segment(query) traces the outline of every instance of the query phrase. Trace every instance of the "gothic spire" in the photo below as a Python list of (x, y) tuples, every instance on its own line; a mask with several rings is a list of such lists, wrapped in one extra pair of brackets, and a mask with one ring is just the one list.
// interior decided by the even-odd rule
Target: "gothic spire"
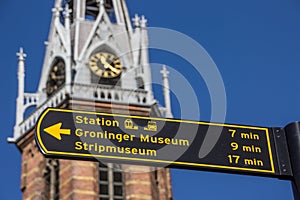
[(25, 62), (24, 62), (27, 55), (24, 52), (22, 47), (21, 47), (16, 55), (18, 56), (18, 95), (17, 99), (16, 118), (16, 124), (20, 124), (23, 120), (23, 116), (24, 92), (24, 87), (25, 69)]

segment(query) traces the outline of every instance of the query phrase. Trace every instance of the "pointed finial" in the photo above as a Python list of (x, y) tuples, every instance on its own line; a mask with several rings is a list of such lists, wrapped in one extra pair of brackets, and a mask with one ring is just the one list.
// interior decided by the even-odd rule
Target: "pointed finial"
[(72, 9), (69, 8), (69, 4), (67, 3), (66, 2), (65, 8), (63, 12), (65, 18), (70, 18), (70, 14), (72, 13)]
[(72, 13), (72, 11), (73, 10), (69, 9), (69, 7), (68, 3), (67, 3), (63, 12), (65, 23), (65, 27), (68, 29), (70, 29), (70, 13)]
[(104, 5), (104, 0), (96, 0), (99, 4), (100, 2), (100, 5)]
[(96, 0), (97, 4), (98, 2), (99, 7), (104, 6), (104, 2), (105, 4), (104, 0)]
[(135, 17), (131, 20), (133, 20), (133, 24), (135, 28), (139, 27), (140, 25), (140, 18), (137, 13), (136, 15), (135, 13)]
[(19, 51), (16, 55), (18, 56), (18, 60), (20, 61), (24, 61), (27, 56), (24, 52), (22, 47), (20, 47)]
[(163, 78), (168, 78), (169, 71), (167, 69), (165, 65), (163, 65), (161, 72), (161, 73), (163, 76)]
[(56, 6), (58, 7), (55, 7), (52, 9), (53, 15), (57, 18), (61, 17), (60, 16), (60, 12), (63, 10), (60, 6)]
[(96, 0), (97, 3), (99, 8), (99, 14), (104, 7), (104, 2), (105, 4), (104, 0)]
[(147, 26), (147, 20), (144, 15), (143, 15), (140, 21), (140, 25), (143, 29), (144, 28)]

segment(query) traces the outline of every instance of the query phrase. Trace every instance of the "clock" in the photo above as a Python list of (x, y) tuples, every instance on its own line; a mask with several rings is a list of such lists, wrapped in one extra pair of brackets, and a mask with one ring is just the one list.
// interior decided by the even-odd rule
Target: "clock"
[(46, 90), (47, 96), (49, 96), (61, 87), (65, 82), (65, 65), (63, 61), (63, 60), (60, 59), (55, 62), (51, 68), (47, 81), (46, 86)]
[(99, 77), (109, 79), (116, 78), (121, 74), (122, 70), (122, 65), (120, 59), (114, 55), (110, 53), (104, 52), (98, 52), (90, 56), (89, 61), (89, 67), (92, 72)]

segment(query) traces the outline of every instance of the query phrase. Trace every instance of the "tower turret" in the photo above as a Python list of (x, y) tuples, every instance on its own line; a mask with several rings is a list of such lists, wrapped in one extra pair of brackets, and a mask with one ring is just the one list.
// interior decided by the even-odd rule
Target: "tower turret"
[(18, 59), (18, 95), (17, 100), (16, 119), (16, 123), (17, 125), (21, 123), (23, 121), (24, 105), (24, 86), (25, 80), (24, 82), (25, 74), (25, 59), (27, 55), (23, 52), (23, 48), (20, 48), (19, 52), (17, 53)]
[[(133, 29), (125, 1), (121, 0), (56, 0), (52, 12), (52, 19), (48, 39), (45, 43), (46, 49), (41, 75), (37, 92), (33, 94), (24, 93), (24, 60), (26, 56), (22, 50), (17, 54), (19, 58), (18, 71), (19, 91), (17, 101), (16, 123), (13, 137), (8, 140), (15, 143), (22, 153), (22, 171), (21, 186), (23, 194), (23, 199), (86, 199), (101, 200), (105, 199), (132, 200), (139, 199), (168, 200), (172, 198), (170, 171), (167, 169), (158, 170), (154, 167), (148, 167), (90, 162), (50, 159), (44, 158), (37, 148), (34, 139), (34, 130), (35, 124), (41, 113), (48, 107), (56, 107), (60, 108), (108, 113), (117, 113), (144, 116), (154, 115), (158, 118), (162, 116), (153, 95), (152, 88), (151, 74), (149, 62), (147, 21), (144, 16), (134, 18), (134, 29)], [(23, 119), (25, 111), (29, 106), (37, 106), (34, 111)]]

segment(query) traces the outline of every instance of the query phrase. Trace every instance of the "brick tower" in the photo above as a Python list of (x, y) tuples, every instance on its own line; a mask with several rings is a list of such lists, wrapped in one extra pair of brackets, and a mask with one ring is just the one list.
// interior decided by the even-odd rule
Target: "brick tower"
[[(78, 110), (126, 114), (143, 116), (172, 117), (169, 103), (168, 90), (165, 89), (166, 108), (159, 108), (153, 96), (151, 84), (151, 75), (148, 57), (148, 37), (145, 17), (134, 16), (132, 27), (125, 0), (56, 0), (52, 10), (53, 14), (39, 85), (37, 93), (24, 93), (25, 54), (21, 48), (18, 54), (18, 73), (19, 89), (17, 101), (16, 123), (13, 138), (9, 138), (9, 142), (15, 143), (22, 154), (22, 165), (21, 188), (24, 200), (90, 200), (152, 200), (172, 200), (171, 178), (169, 170), (150, 167), (100, 163), (96, 162), (78, 161), (45, 158), (38, 150), (34, 138), (34, 132), (35, 124), (42, 111), (49, 107), (54, 107)], [(24, 117), (25, 110), (32, 106), (36, 107), (32, 113)], [(164, 68), (163, 73), (164, 84), (168, 86), (167, 73)]]

